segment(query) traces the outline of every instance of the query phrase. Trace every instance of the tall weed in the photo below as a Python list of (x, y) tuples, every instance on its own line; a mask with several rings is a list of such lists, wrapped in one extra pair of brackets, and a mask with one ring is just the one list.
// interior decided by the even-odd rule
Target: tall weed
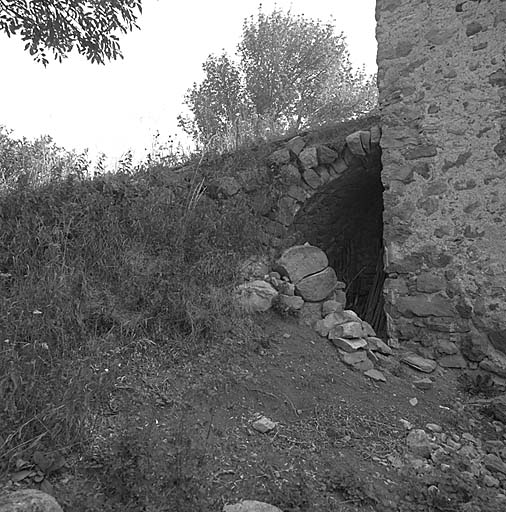
[(233, 326), (235, 311), (230, 292), (235, 280), (236, 262), (258, 244), (255, 218), (240, 201), (225, 208), (205, 196), (199, 177), (186, 193), (176, 193), (163, 185), (153, 172), (140, 171), (136, 173), (100, 176), (92, 180), (80, 179), (74, 176), (36, 188), (19, 187), (0, 199), (0, 427), (0, 464), (7, 465), (13, 458), (34, 447), (81, 445), (92, 435), (109, 403), (110, 394), (131, 363), (117, 356), (124, 350), (146, 339), (172, 354), (184, 353), (217, 339)]

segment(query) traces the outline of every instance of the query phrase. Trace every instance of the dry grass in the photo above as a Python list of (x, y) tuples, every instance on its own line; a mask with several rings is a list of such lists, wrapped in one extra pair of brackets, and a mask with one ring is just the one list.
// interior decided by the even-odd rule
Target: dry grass
[(13, 461), (37, 448), (56, 449), (86, 446), (109, 407), (111, 394), (132, 365), (129, 358), (147, 344), (156, 345), (160, 357), (174, 360), (218, 338), (233, 325), (236, 313), (229, 293), (235, 282), (235, 263), (257, 243), (254, 216), (240, 203), (223, 211), (204, 196), (200, 179), (196, 179), (190, 188), (177, 195), (161, 183), (153, 172), (148, 171), (127, 175), (105, 176), (90, 180), (70, 178), (37, 188), (21, 187), (0, 198), (0, 402), (0, 467), (10, 468)]

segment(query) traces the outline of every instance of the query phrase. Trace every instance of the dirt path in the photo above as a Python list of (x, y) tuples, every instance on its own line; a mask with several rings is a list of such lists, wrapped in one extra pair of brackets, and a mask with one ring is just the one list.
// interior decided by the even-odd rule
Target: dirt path
[[(438, 369), (433, 389), (422, 391), (411, 383), (422, 375), (404, 366), (392, 364), (385, 383), (377, 383), (341, 364), (334, 347), (310, 329), (298, 325), (295, 319), (282, 319), (271, 313), (259, 318), (260, 328), (257, 340), (225, 339), (222, 344), (176, 368), (165, 369), (163, 361), (155, 361), (120, 387), (112, 405), (113, 413), (91, 451), (95, 457), (68, 462), (71, 468), (53, 479), (54, 491), (65, 510), (221, 511), (224, 504), (246, 499), (264, 500), (286, 511), (400, 511), (501, 510), (500, 488), (460, 482), (458, 473), (466, 469), (460, 456), (447, 456), (443, 472), (433, 464), (431, 471), (417, 469), (420, 462), (406, 463), (408, 424), (414, 429), (424, 429), (428, 423), (438, 424), (444, 434), (459, 440), (465, 433), (484, 442), (504, 439), (499, 426), (478, 415), (477, 408), (465, 405), (470, 399), (459, 392), (455, 372)], [(262, 434), (252, 427), (259, 414), (277, 423), (272, 431)], [(437, 500), (431, 493), (431, 485), (438, 487)]]

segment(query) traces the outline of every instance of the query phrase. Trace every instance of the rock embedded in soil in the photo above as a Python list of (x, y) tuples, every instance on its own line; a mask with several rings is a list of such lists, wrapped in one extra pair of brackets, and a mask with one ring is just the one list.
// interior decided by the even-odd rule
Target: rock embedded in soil
[(303, 306), (300, 311), (299, 318), (299, 323), (302, 325), (308, 326), (313, 328), (318, 321), (322, 319), (321, 310), (321, 303), (313, 303), (305, 302)]
[(409, 432), (407, 437), (406, 442), (408, 449), (413, 455), (425, 458), (430, 459), (432, 451), (435, 447), (431, 441), (427, 433), (422, 429), (414, 429)]
[(318, 302), (326, 299), (333, 291), (338, 281), (334, 269), (330, 267), (328, 267), (323, 270), (311, 275), (305, 277), (296, 283), (296, 292), (301, 295), (305, 301), (314, 302)]
[(278, 297), (279, 304), (281, 307), (291, 311), (298, 311), (304, 306), (304, 301), (301, 297), (297, 296), (281, 294)]
[(467, 368), (467, 363), (463, 357), (459, 354), (452, 354), (450, 355), (446, 355), (438, 359), (438, 363), (441, 367), (446, 368), (462, 369)]
[(253, 500), (245, 500), (238, 503), (230, 505), (225, 505), (222, 512), (283, 512), (278, 508), (265, 502), (261, 502)]
[(423, 390), (425, 391), (430, 389), (433, 387), (434, 383), (430, 378), (425, 378), (421, 379), (418, 379), (414, 381), (413, 380), (413, 385), (419, 389)]
[(50, 495), (38, 490), (32, 489), (26, 489), (5, 494), (7, 495), (0, 496), (0, 512), (63, 512), (62, 509), (55, 499)]
[(401, 362), (402, 362), (422, 372), (427, 373), (432, 373), (437, 367), (437, 362), (431, 359), (425, 358), (421, 356), (414, 354), (406, 354), (401, 358)]
[(283, 252), (283, 253), (276, 263), (275, 268), (281, 275), (288, 276), (291, 282), (296, 284), (304, 278), (322, 271), (328, 267), (328, 259), (325, 253), (319, 248), (309, 245), (298, 245), (290, 248)]
[(256, 280), (242, 284), (238, 288), (238, 302), (247, 312), (262, 312), (266, 311), (270, 308), (275, 297), (277, 297), (278, 293), (272, 285), (262, 280)]
[(272, 431), (277, 425), (277, 423), (264, 416), (261, 416), (252, 423), (252, 428), (258, 431), (258, 432), (265, 433)]

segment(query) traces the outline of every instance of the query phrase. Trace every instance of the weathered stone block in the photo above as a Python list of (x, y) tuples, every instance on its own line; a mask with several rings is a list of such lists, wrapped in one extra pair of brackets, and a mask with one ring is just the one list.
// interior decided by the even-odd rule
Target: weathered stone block
[(329, 297), (329, 296), (334, 290), (337, 283), (337, 278), (334, 269), (328, 266), (326, 269), (315, 274), (305, 277), (296, 284), (296, 290), (306, 301), (313, 302), (321, 301)]
[[(347, 322), (335, 326), (331, 329), (328, 336), (330, 340), (341, 338), (346, 338), (350, 339), (357, 338), (361, 338), (364, 334), (361, 322)], [(364, 339), (364, 347), (367, 345)]]
[(305, 169), (316, 168), (318, 165), (317, 147), (310, 147), (302, 150), (299, 155), (299, 159), (302, 165)]
[(288, 276), (292, 283), (296, 284), (305, 277), (322, 271), (328, 267), (328, 259), (325, 253), (319, 248), (309, 245), (298, 245), (290, 248), (283, 252), (283, 253), (276, 263), (274, 270), (278, 271), (283, 276)]
[(300, 136), (296, 136), (288, 141), (286, 144), (286, 148), (292, 151), (295, 155), (299, 155), (305, 146), (305, 142), (303, 138)]
[(339, 158), (338, 153), (328, 147), (324, 145), (317, 146), (317, 155), (319, 163), (322, 165), (330, 164)]
[(452, 301), (445, 297), (437, 295), (429, 296), (423, 295), (400, 297), (397, 301), (395, 305), (400, 313), (403, 315), (412, 315), (422, 317), (430, 316), (445, 317), (450, 317), (455, 316), (456, 312)]
[(360, 338), (351, 339), (349, 338), (332, 337), (331, 338), (329, 334), (329, 338), (332, 342), (334, 346), (346, 352), (354, 352), (358, 350), (363, 349), (367, 347), (367, 343), (364, 339)]

